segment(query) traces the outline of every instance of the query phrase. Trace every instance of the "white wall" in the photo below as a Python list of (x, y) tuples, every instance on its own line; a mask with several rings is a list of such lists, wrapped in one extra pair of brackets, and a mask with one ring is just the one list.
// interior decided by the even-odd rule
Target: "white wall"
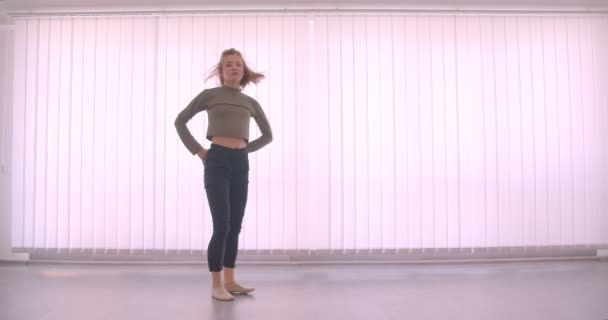
[(0, 6), (0, 260), (27, 260), (30, 254), (14, 254), (11, 250), (11, 236), (12, 232), (11, 227), (11, 178), (9, 167), (11, 144), (11, 102), (10, 98), (12, 73), (13, 26), (12, 26), (9, 18)]

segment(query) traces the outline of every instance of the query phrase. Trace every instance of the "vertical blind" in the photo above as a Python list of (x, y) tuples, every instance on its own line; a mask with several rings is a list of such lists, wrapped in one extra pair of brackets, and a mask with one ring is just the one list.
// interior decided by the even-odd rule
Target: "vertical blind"
[[(229, 15), (42, 17), (16, 18), (13, 56), (12, 111), (12, 246), (17, 249), (76, 249), (150, 251), (205, 250), (213, 228), (203, 186), (203, 165), (182, 146), (172, 124), (177, 114), (202, 89), (217, 86), (216, 80), (204, 80), (224, 49), (233, 47), (242, 51), (248, 63), (268, 77), (260, 84), (243, 90), (258, 100), (268, 115), (276, 139), (266, 148), (250, 155), (251, 164), (249, 200), (240, 241), (242, 249), (267, 252), (329, 250), (333, 252), (427, 248), (469, 248), (608, 244), (608, 143), (608, 16), (422, 15)], [(203, 143), (207, 120), (201, 113), (188, 124), (195, 137)], [(254, 124), (251, 138), (260, 134)]]
[[(4, 195), (9, 192), (11, 186), (8, 179), (8, 170), (10, 159), (9, 152), (10, 146), (8, 142), (10, 131), (8, 126), (11, 122), (10, 111), (12, 106), (10, 101), (11, 95), (9, 95), (12, 76), (12, 45), (14, 38), (14, 31), (12, 27), (4, 25), (4, 21), (2, 13), (0, 13), (0, 191), (0, 198), (2, 202), (0, 205), (1, 210), (7, 213), (3, 215), (10, 217), (10, 208), (9, 203), (10, 195)], [(10, 238), (7, 231), (5, 239), (6, 247), (8, 247), (8, 242)], [(10, 231), (10, 226), (7, 225), (3, 230)], [(8, 219), (3, 221), (9, 221)]]

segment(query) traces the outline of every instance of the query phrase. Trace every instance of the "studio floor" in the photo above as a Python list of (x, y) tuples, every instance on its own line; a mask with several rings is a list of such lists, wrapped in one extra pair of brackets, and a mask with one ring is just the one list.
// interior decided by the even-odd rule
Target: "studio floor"
[(246, 264), (238, 267), (238, 277), (243, 284), (257, 288), (251, 295), (236, 296), (233, 302), (220, 302), (210, 298), (210, 277), (205, 265), (121, 265), (53, 264), (39, 263), (22, 264), (8, 263), (0, 264), (0, 320), (98, 320), (143, 319), (147, 320), (232, 319), (255, 320), (291, 319), (314, 320), (328, 319), (371, 320), (392, 319), (543, 320), (608, 320), (608, 262), (590, 260), (559, 261), (480, 263), (435, 263), (312, 265), (264, 265)]

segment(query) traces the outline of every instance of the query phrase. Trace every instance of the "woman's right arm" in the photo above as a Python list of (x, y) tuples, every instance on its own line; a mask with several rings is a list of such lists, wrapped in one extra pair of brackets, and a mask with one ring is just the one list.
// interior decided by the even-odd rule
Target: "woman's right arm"
[(208, 94), (207, 90), (204, 90), (196, 96), (188, 105), (188, 106), (179, 113), (174, 123), (181, 141), (192, 154), (202, 156), (198, 153), (204, 153), (204, 149), (196, 140), (192, 135), (187, 126), (187, 122), (196, 114), (206, 109), (206, 99)]

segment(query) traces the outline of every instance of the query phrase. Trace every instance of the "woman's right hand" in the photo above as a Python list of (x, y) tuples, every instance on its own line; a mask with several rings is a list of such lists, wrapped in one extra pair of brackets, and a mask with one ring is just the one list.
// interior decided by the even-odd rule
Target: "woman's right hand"
[(202, 148), (197, 154), (202, 161), (206, 160), (207, 154), (208, 149)]

